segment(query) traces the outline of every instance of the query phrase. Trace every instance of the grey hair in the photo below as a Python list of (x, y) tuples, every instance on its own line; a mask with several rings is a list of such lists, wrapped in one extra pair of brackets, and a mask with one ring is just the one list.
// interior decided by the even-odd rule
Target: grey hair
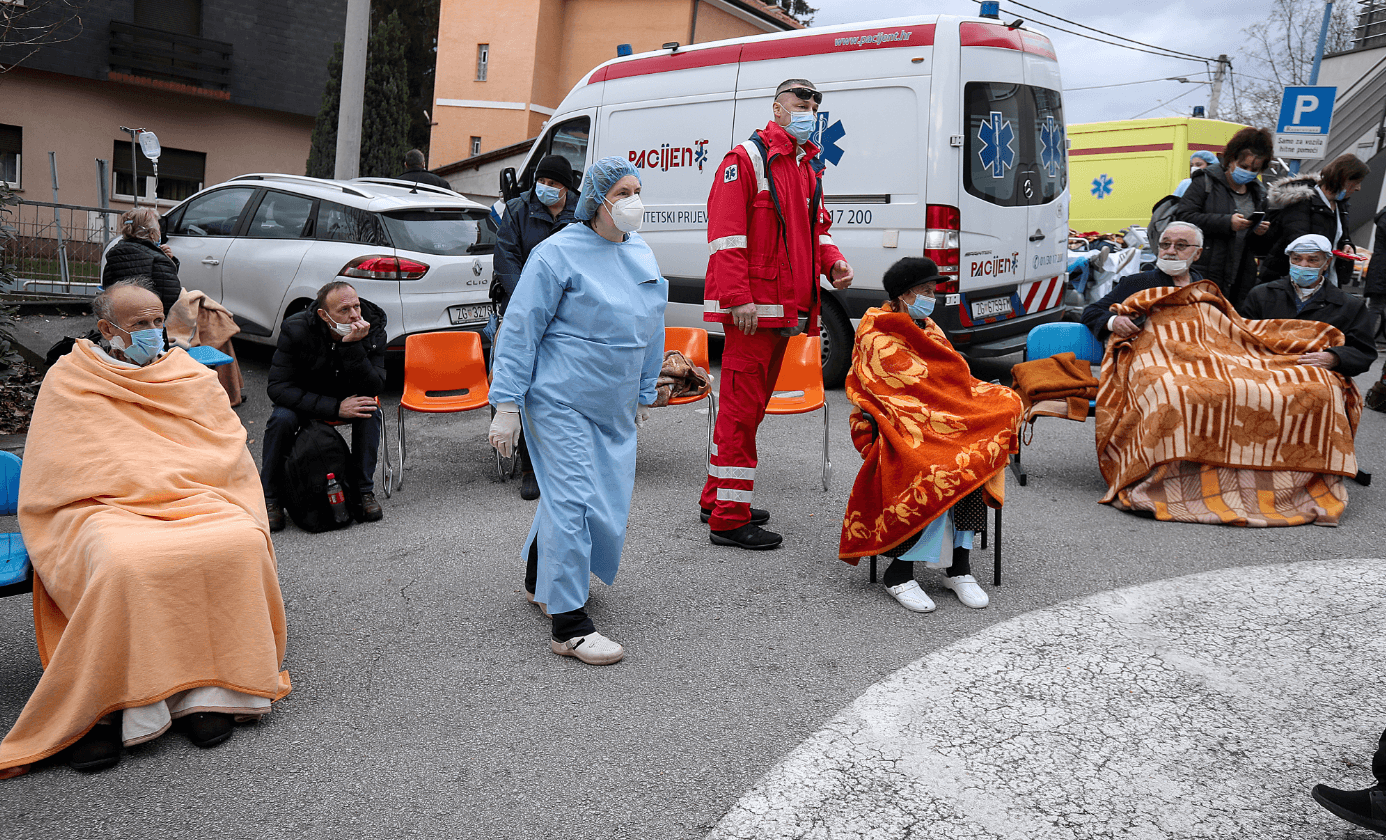
[(1182, 221), (1175, 221), (1169, 223), (1163, 231), (1167, 232), (1176, 227), (1192, 230), (1196, 238), (1196, 244), (1201, 248), (1204, 244), (1204, 235), (1200, 228), (1190, 223)]
[(137, 275), (116, 282), (105, 288), (93, 298), (91, 306), (93, 314), (96, 318), (115, 324), (114, 317), (114, 305), (112, 299), (112, 292), (119, 288), (134, 287), (143, 289), (157, 295), (154, 285), (150, 277), (143, 275)]
[(776, 90), (775, 98), (789, 89), (793, 87), (805, 87), (816, 90), (816, 86), (811, 82), (805, 79), (797, 78), (786, 80), (780, 83)]
[(422, 151), (418, 149), (413, 149), (405, 154), (405, 164), (410, 167), (423, 168), (426, 162), (425, 157)]

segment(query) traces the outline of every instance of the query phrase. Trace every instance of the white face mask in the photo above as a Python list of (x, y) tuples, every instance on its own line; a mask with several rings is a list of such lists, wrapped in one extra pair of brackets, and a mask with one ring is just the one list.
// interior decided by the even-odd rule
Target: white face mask
[(1161, 271), (1170, 276), (1179, 276), (1187, 273), (1190, 265), (1190, 261), (1177, 259), (1159, 258), (1156, 263), (1156, 267)]
[(644, 211), (643, 203), (638, 193), (619, 200), (615, 202), (608, 202), (613, 223), (619, 231), (628, 233), (637, 231), (642, 224)]
[(349, 324), (341, 324), (334, 321), (324, 310), (324, 313), (331, 325), (331, 329), (340, 336), (345, 336), (350, 334), (352, 330), (352, 326)]

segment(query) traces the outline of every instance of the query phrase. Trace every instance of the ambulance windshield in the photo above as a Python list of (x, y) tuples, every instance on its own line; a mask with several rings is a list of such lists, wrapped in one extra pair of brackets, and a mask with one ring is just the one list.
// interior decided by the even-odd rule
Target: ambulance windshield
[(1067, 154), (1060, 92), (1016, 83), (972, 82), (965, 85), (964, 96), (969, 125), (965, 148), (964, 184), (967, 192), (990, 203), (1002, 206), (1020, 206), (1049, 203), (1057, 199), (1067, 186)]

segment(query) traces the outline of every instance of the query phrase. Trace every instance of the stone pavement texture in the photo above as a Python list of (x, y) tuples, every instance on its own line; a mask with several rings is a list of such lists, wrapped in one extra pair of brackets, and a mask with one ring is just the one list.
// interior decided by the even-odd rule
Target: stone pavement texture
[(1377, 559), (1261, 566), (1231, 582), (1223, 573), (1202, 573), (1095, 595), (1012, 618), (922, 658), (874, 686), (765, 776), (718, 825), (712, 840), (955, 838), (1086, 840), (1090, 838), (1341, 838), (1353, 831), (1307, 798), (1307, 789), (1320, 780), (1355, 788), (1371, 783), (1366, 766), (1386, 718), (1381, 686), (1386, 605), (1386, 564)]

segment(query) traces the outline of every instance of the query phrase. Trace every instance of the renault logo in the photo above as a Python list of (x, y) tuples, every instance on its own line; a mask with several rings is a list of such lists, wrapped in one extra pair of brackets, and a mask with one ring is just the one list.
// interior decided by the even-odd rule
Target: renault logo
[(482, 265), (479, 260), (474, 260), (472, 267), (473, 275), (480, 276), (483, 270)]

